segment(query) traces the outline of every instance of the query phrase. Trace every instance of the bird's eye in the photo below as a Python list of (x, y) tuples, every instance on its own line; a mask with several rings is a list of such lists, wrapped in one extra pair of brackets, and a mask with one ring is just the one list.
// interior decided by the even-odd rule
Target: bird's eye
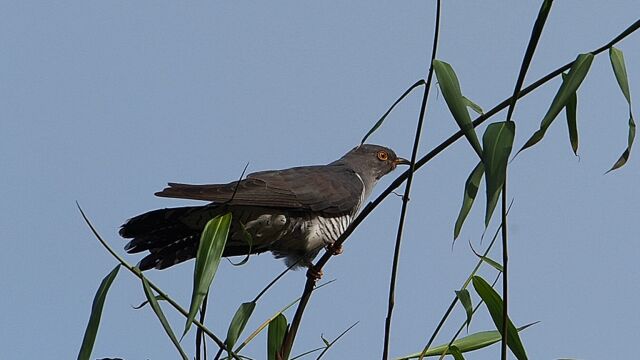
[(388, 153), (385, 151), (382, 150), (377, 152), (377, 158), (382, 161), (384, 161), (388, 160)]

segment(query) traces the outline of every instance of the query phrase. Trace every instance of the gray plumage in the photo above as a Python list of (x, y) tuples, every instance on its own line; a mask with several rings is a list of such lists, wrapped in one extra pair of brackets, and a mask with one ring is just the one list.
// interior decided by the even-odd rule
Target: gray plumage
[[(162, 197), (203, 200), (211, 202), (207, 205), (162, 209), (151, 211), (128, 220), (120, 230), (120, 236), (131, 239), (125, 248), (128, 253), (150, 252), (138, 265), (142, 271), (152, 268), (163, 269), (195, 257), (201, 232), (208, 221), (216, 216), (231, 211), (232, 223), (223, 256), (237, 256), (271, 251), (277, 258), (284, 258), (287, 265), (309, 266), (314, 258), (323, 247), (333, 243), (346, 229), (380, 178), (393, 170), (399, 164), (408, 164), (407, 160), (397, 157), (392, 150), (378, 145), (364, 144), (352, 150), (339, 159), (327, 165), (298, 167), (281, 170), (256, 172), (248, 175), (245, 179), (225, 184), (195, 185), (172, 183), (156, 195)], [(245, 229), (251, 236), (251, 244), (246, 243)]]

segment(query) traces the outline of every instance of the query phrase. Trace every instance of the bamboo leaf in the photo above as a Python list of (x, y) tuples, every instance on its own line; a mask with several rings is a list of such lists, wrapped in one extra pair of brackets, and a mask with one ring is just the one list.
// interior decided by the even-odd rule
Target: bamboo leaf
[(499, 263), (490, 258), (489, 257), (480, 255), (479, 258), (500, 272), (503, 272), (503, 266)]
[(483, 109), (480, 106), (469, 99), (467, 97), (463, 96), (462, 98), (463, 102), (467, 107), (475, 112), (479, 115), (483, 115), (484, 113)]
[(226, 243), (232, 216), (230, 212), (226, 214), (216, 217), (208, 222), (202, 234), (197, 252), (194, 273), (194, 282), (190, 308), (184, 331), (182, 336), (186, 335), (191, 325), (214, 278)]
[(508, 159), (512, 149), (515, 133), (515, 122), (507, 121), (509, 122), (498, 122), (490, 124), (487, 128), (483, 136), (483, 149), (484, 147), (483, 159), (486, 176), (486, 185), (487, 203), (485, 217), (485, 226), (487, 226), (494, 210), (506, 177), (506, 170)]
[[(478, 276), (473, 276), (472, 281), (474, 288), (478, 294), (486, 304), (495, 325), (499, 332), (501, 332), (503, 328), (502, 312), (503, 306), (502, 300), (497, 292), (482, 278)], [(507, 339), (508, 337), (507, 345), (518, 360), (526, 360), (527, 358), (526, 352), (518, 334), (518, 331), (509, 318), (507, 318), (508, 322)]]
[(434, 71), (444, 98), (455, 120), (471, 145), (478, 155), (481, 156), (482, 150), (470, 117), (463, 97), (458, 79), (451, 65), (442, 61), (434, 60), (433, 65)]
[(277, 352), (279, 352), (287, 330), (287, 326), (288, 326), (286, 317), (282, 314), (279, 314), (274, 320), (270, 322), (268, 329), (267, 344), (268, 360), (277, 360)]
[(91, 313), (84, 335), (81, 347), (77, 359), (80, 360), (90, 360), (91, 355), (97, 334), (101, 318), (102, 312), (108, 291), (116, 276), (121, 266), (117, 265), (102, 281), (94, 297)]
[[(449, 347), (449, 344), (443, 344), (429, 349), (425, 355), (426, 357), (439, 356), (443, 353), (449, 354), (451, 353), (450, 349), (455, 346), (462, 353), (470, 352), (481, 349), (494, 344), (501, 340), (501, 336), (499, 331), (493, 330), (495, 331), (484, 331), (472, 334), (456, 340)], [(420, 352), (401, 357), (395, 360), (406, 360), (419, 358), (421, 354)], [(517, 329), (518, 331), (522, 331), (536, 323), (531, 323)]]
[(461, 289), (463, 290), (455, 291), (455, 293), (457, 297), (460, 301), (463, 306), (466, 313), (467, 319), (466, 321), (467, 331), (471, 321), (473, 313), (473, 308), (471, 298), (469, 292), (465, 289)]
[(472, 171), (465, 183), (463, 202), (454, 227), (454, 241), (459, 235), (463, 224), (471, 209), (476, 197), (481, 179), (484, 174), (484, 164), (481, 160)]
[[(499, 263), (495, 261), (487, 256), (482, 255), (476, 251), (473, 247), (470, 242), (469, 244), (473, 253), (479, 258), (500, 272), (503, 272), (503, 266)], [(496, 237), (498, 233), (496, 231)], [(494, 238), (495, 240), (495, 235)]]
[(181, 346), (165, 316), (146, 278), (142, 277), (142, 282), (145, 295), (149, 304), (160, 321), (165, 331), (176, 348), (180, 354), (181, 358), (184, 360), (188, 360), (189, 358), (184, 351)]
[(575, 94), (588, 72), (594, 57), (591, 53), (578, 55), (565, 80), (560, 87), (555, 96), (550, 106), (542, 120), (539, 128), (518, 152), (518, 153), (538, 143), (544, 136), (550, 125), (560, 112), (567, 104), (573, 94)]
[(252, 313), (255, 308), (256, 304), (255, 302), (245, 302), (240, 305), (233, 318), (229, 326), (225, 343), (227, 345), (227, 349), (232, 349), (240, 335), (244, 329)]
[(608, 172), (612, 171), (621, 167), (628, 161), (635, 136), (636, 126), (633, 117), (630, 92), (627, 73), (623, 53), (618, 48), (611, 47), (609, 53), (612, 66), (615, 76), (620, 88), (627, 101), (629, 109), (629, 116), (628, 127), (629, 125), (627, 147), (619, 158)]
[[(571, 146), (574, 153), (577, 157), (577, 154), (579, 143), (577, 125), (577, 92), (572, 94), (569, 98), (565, 107), (565, 110), (567, 122), (569, 137)], [(567, 76), (564, 72), (562, 75), (563, 81), (566, 81)]]

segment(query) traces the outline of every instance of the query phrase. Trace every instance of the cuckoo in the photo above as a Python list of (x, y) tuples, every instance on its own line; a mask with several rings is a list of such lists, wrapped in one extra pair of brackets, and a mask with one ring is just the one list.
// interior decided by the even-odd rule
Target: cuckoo
[(263, 171), (250, 174), (244, 179), (225, 184), (194, 185), (175, 183), (169, 183), (167, 188), (154, 195), (162, 197), (209, 201), (208, 205), (158, 209), (130, 218), (121, 228), (119, 232), (122, 237), (130, 240), (124, 249), (129, 253), (150, 252), (137, 264), (141, 270), (164, 269), (195, 257), (201, 234), (207, 222), (217, 216), (228, 212), (232, 212), (232, 221), (223, 255), (225, 257), (253, 254), (270, 251), (278, 258), (283, 258), (288, 266), (302, 266), (311, 267), (312, 261), (323, 247), (330, 248), (352, 221), (380, 178), (394, 170), (397, 165), (410, 164), (407, 160), (397, 156), (394, 151), (383, 146), (364, 144), (353, 149), (337, 160), (326, 165), (296, 167), (282, 170)]

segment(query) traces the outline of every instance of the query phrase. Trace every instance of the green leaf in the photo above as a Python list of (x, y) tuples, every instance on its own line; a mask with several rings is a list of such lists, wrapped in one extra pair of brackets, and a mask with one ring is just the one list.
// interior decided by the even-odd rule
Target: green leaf
[(623, 52), (615, 47), (611, 47), (609, 50), (610, 59), (615, 76), (620, 88), (628, 103), (631, 103), (631, 99), (629, 86), (627, 73), (624, 58)]
[[(472, 279), (473, 286), (478, 294), (486, 304), (490, 314), (497, 329), (501, 334), (503, 327), (503, 320), (502, 316), (503, 308), (503, 303), (498, 293), (482, 278), (478, 276), (474, 276)], [(518, 360), (526, 360), (527, 358), (526, 352), (519, 337), (517, 330), (509, 318), (507, 318), (508, 322), (507, 327), (507, 345)]]
[(197, 252), (194, 273), (194, 282), (190, 308), (184, 331), (182, 336), (186, 335), (191, 325), (214, 278), (226, 243), (232, 216), (230, 212), (226, 214), (218, 216), (208, 222), (202, 234)]
[(173, 331), (164, 314), (146, 278), (142, 277), (142, 281), (144, 292), (148, 302), (156, 315), (160, 321), (165, 331), (180, 354), (181, 358), (184, 360), (188, 360), (189, 358), (184, 351), (181, 346)]
[(468, 291), (469, 290), (463, 289), (459, 291), (455, 291), (455, 293), (457, 297), (460, 301), (464, 308), (466, 313), (467, 319), (466, 321), (467, 331), (471, 321), (473, 313), (473, 308), (470, 295)]
[[(425, 355), (426, 357), (439, 356), (446, 351), (446, 354), (451, 354), (451, 347), (456, 347), (462, 353), (470, 352), (481, 349), (494, 344), (501, 340), (500, 331), (485, 331), (472, 334), (456, 340), (449, 347), (449, 344), (443, 344), (429, 349)], [(419, 358), (422, 353), (419, 352), (396, 359), (397, 360), (406, 360)], [(518, 328), (518, 331), (522, 331), (536, 323), (532, 323)]]
[(279, 314), (274, 320), (269, 323), (267, 341), (268, 360), (277, 360), (276, 353), (279, 352), (287, 330), (287, 319), (283, 314)]
[[(475, 249), (471, 246), (470, 242), (471, 249), (474, 254), (483, 261), (485, 262), (500, 272), (503, 272), (503, 267), (501, 264), (486, 256), (482, 255), (475, 251)], [(496, 237), (498, 233), (496, 231)]]
[[(565, 107), (565, 110), (567, 122), (569, 137), (572, 149), (575, 155), (577, 155), (578, 147), (579, 143), (577, 125), (577, 92), (572, 94), (569, 98)], [(567, 76), (564, 72), (562, 75), (563, 81), (566, 81)]]
[(450, 348), (450, 354), (453, 356), (454, 360), (464, 360), (464, 356), (463, 356), (461, 351), (455, 346), (452, 345)]
[(361, 144), (364, 144), (367, 139), (372, 134), (380, 127), (386, 118), (398, 103), (400, 102), (407, 96), (416, 88), (419, 86), (425, 85), (425, 81), (421, 79), (415, 83), (402, 94), (382, 116), (366, 134), (361, 141)]
[(480, 106), (469, 99), (467, 97), (463, 96), (462, 98), (463, 102), (467, 107), (475, 112), (480, 115), (483, 115), (484, 113), (483, 109)]
[(459, 235), (463, 224), (471, 209), (476, 197), (481, 179), (484, 174), (484, 164), (481, 160), (472, 171), (466, 181), (464, 191), (463, 202), (454, 227), (454, 241)]
[(229, 326), (225, 343), (227, 345), (227, 349), (232, 349), (240, 335), (244, 329), (252, 313), (255, 308), (256, 304), (255, 302), (247, 302), (240, 305), (233, 318)]
[(482, 150), (466, 106), (461, 90), (458, 79), (451, 65), (443, 61), (433, 60), (433, 67), (441, 90), (444, 98), (455, 120), (471, 145), (478, 155), (481, 156)]
[(480, 259), (482, 260), (500, 272), (503, 272), (503, 266), (499, 263), (486, 256), (479, 255)]
[(628, 79), (623, 53), (619, 49), (612, 47), (609, 52), (611, 64), (616, 78), (620, 88), (628, 103), (629, 111), (629, 119), (628, 124), (629, 128), (628, 133), (628, 140), (627, 147), (616, 162), (608, 172), (612, 171), (621, 167), (628, 161), (635, 136), (636, 126), (633, 117)]
[(85, 331), (81, 347), (77, 359), (80, 360), (89, 360), (92, 352), (96, 337), (100, 322), (104, 304), (108, 291), (116, 276), (121, 266), (117, 265), (102, 281), (94, 297), (90, 318)]
[(560, 112), (567, 104), (572, 96), (575, 94), (588, 72), (594, 57), (591, 53), (578, 55), (570, 70), (555, 96), (550, 106), (542, 120), (539, 128), (518, 152), (518, 153), (538, 143), (544, 136), (550, 125)]
[(494, 210), (506, 177), (506, 171), (508, 159), (512, 149), (515, 133), (515, 123), (510, 121), (508, 122), (498, 122), (490, 124), (487, 128), (483, 136), (483, 147), (484, 149), (483, 158), (486, 176), (486, 185), (487, 203), (485, 217), (485, 226), (487, 226)]

